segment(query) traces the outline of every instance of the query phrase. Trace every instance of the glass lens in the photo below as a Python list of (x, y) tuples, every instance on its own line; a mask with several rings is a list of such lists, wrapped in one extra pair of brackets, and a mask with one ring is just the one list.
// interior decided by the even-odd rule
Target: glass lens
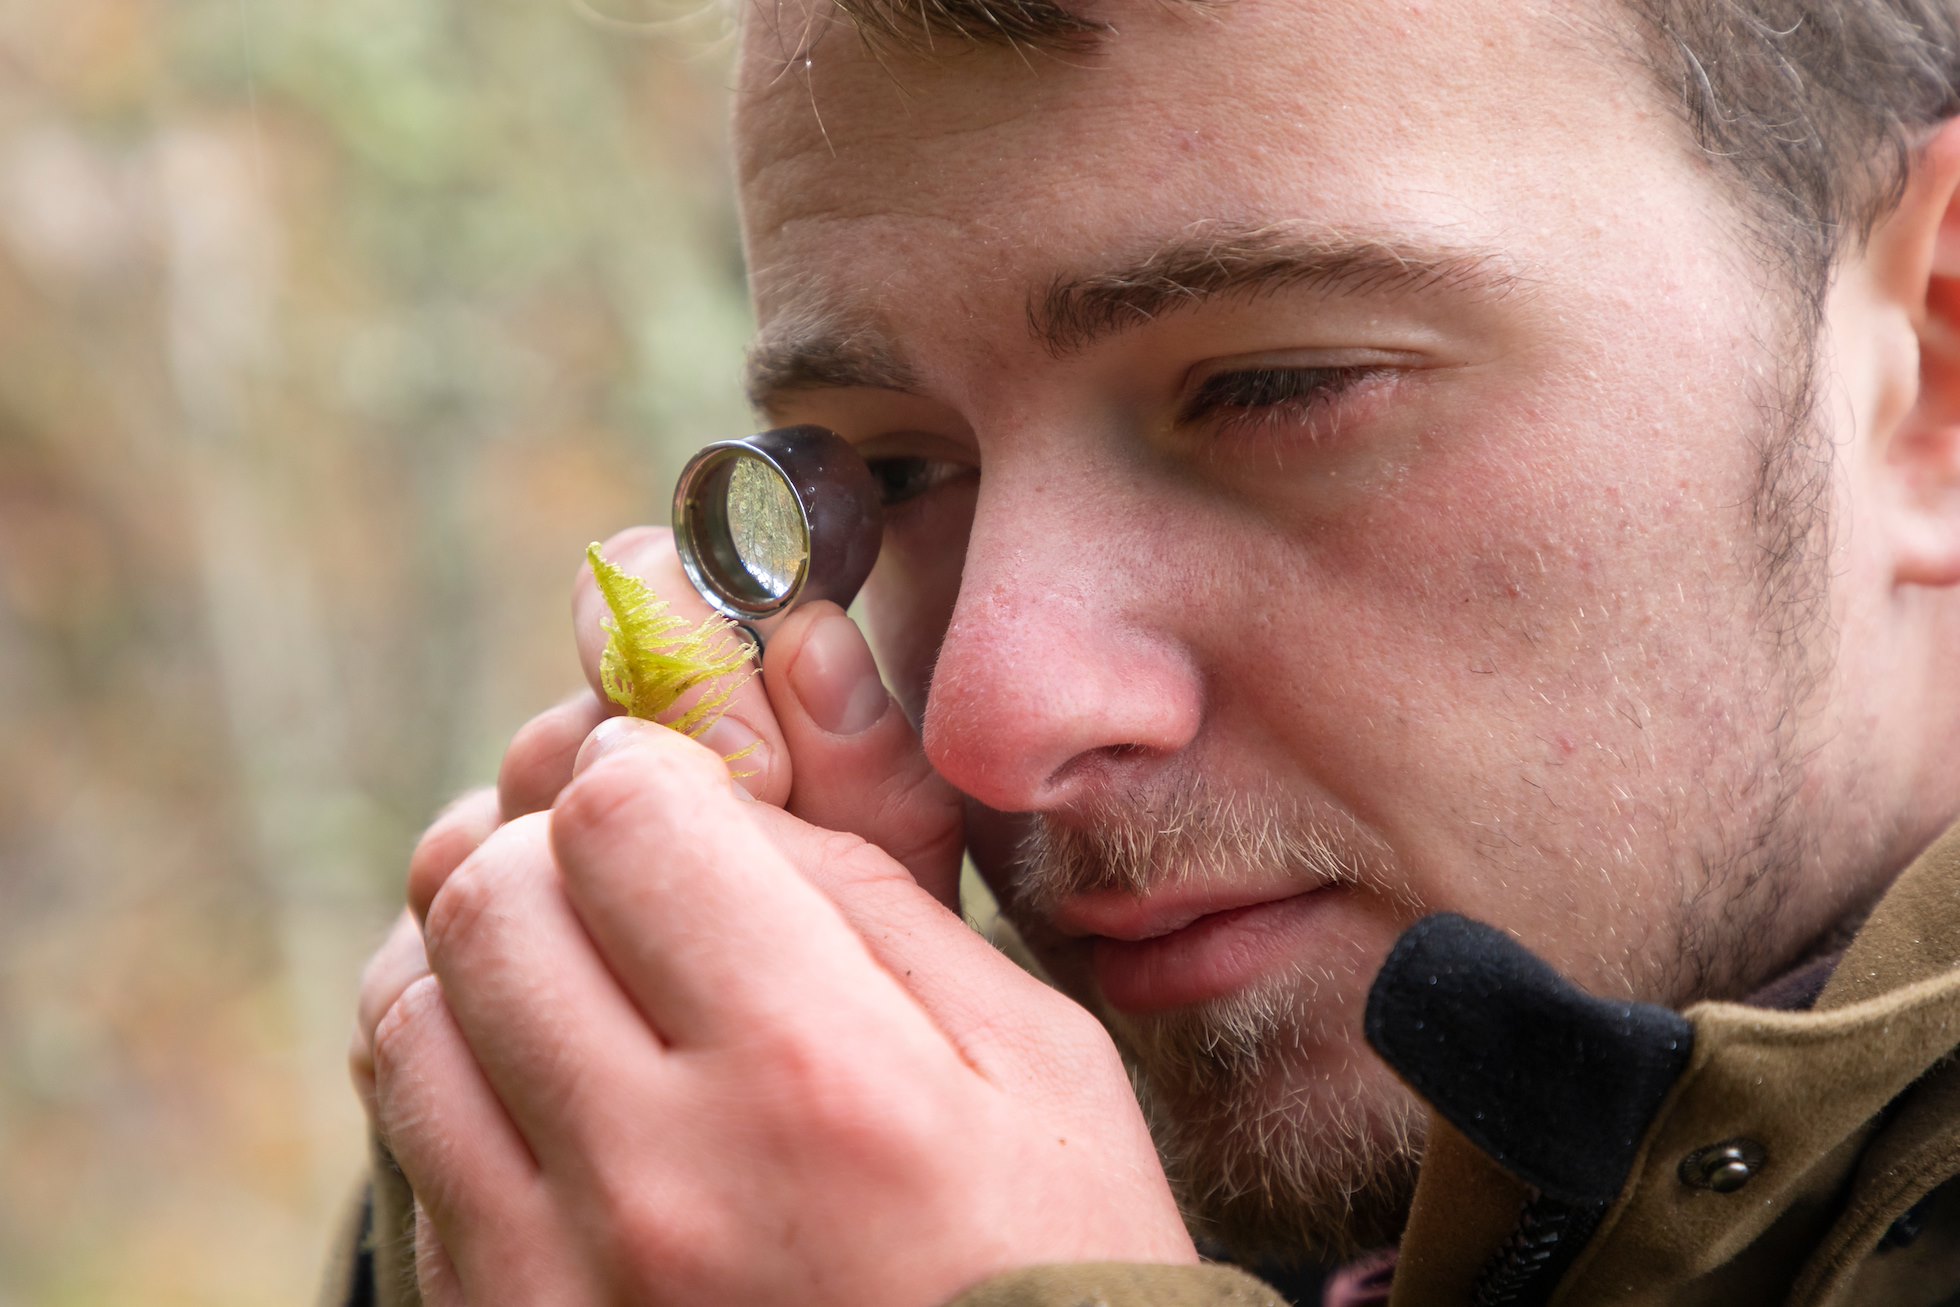
[(781, 598), (796, 583), (807, 561), (809, 543), (803, 517), (792, 489), (771, 465), (756, 457), (736, 458), (727, 482), (726, 511), (730, 543), (741, 566), (769, 598)]

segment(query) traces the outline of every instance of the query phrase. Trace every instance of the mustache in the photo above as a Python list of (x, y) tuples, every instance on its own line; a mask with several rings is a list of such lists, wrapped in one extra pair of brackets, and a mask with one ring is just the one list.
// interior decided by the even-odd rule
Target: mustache
[(1188, 780), (1160, 792), (1078, 807), (1058, 814), (1034, 814), (1016, 846), (1016, 874), (1010, 907), (1046, 919), (1061, 902), (1078, 895), (1116, 891), (1139, 897), (1166, 888), (1213, 882), (1227, 885), (1244, 880), (1248, 867), (1279, 871), (1303, 884), (1391, 886), (1387, 845), (1348, 817), (1318, 813), (1276, 787), (1226, 790), (1199, 780)]

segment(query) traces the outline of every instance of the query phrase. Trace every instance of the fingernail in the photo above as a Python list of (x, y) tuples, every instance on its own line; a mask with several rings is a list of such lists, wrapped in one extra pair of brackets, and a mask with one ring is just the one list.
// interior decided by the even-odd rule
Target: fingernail
[(869, 728), (883, 716), (890, 698), (879, 679), (873, 656), (855, 624), (845, 616), (839, 614), (822, 617), (807, 634), (789, 673), (792, 688), (813, 722), (827, 733), (850, 736)]
[(599, 759), (629, 746), (636, 741), (645, 729), (665, 729), (627, 716), (613, 716), (605, 719), (594, 728), (580, 748), (574, 764), (574, 775), (578, 775)]
[(700, 736), (700, 742), (728, 763), (736, 795), (744, 799), (755, 799), (768, 763), (766, 747), (757, 734), (742, 722), (732, 717), (724, 716)]

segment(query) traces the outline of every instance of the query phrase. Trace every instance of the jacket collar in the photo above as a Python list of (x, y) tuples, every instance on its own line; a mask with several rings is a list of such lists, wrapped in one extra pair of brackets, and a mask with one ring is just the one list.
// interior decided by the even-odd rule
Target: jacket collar
[(1823, 1301), (1847, 1283), (1902, 1212), (1960, 1167), (1960, 1071), (1929, 1074), (1960, 1042), (1960, 827), (1904, 871), (1861, 929), (1810, 1011), (1784, 1012), (1731, 1003), (1701, 1003), (1680, 1015), (1583, 996), (1499, 933), (1420, 922), (1391, 955), (1370, 999), (1370, 1041), (1432, 1106), (1432, 1130), (1390, 1301), (1396, 1305), (1480, 1302), (1626, 1303)]

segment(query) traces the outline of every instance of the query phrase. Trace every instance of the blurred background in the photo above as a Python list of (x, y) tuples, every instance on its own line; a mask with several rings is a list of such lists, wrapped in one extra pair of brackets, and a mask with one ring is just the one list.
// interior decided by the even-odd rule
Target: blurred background
[(397, 907), (406, 854), (424, 821), (455, 791), (488, 778), (513, 727), (578, 683), (567, 622), (569, 583), (587, 541), (664, 514), (673, 475), (694, 445), (746, 426), (736, 377), (747, 324), (722, 137), (731, 43), (718, 17), (655, 0), (5, 0), (0, 3), (0, 1304), (265, 1304), (310, 1302), (336, 1217), (361, 1172), (363, 1131), (343, 1065), (358, 969)]

